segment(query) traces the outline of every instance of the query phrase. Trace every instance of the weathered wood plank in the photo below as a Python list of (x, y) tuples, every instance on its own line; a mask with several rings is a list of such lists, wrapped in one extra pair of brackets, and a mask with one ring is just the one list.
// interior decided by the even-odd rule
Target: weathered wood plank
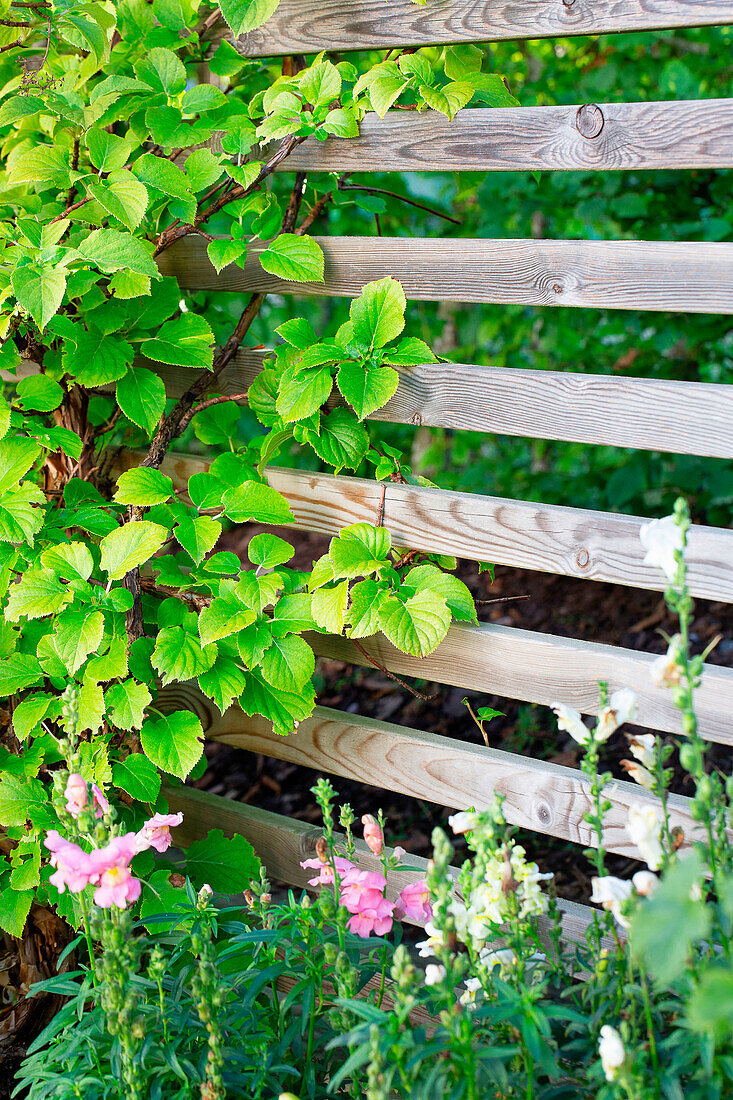
[(160, 271), (177, 277), (184, 288), (244, 292), (256, 291), (326, 296), (356, 296), (369, 281), (391, 275), (401, 280), (407, 297), (414, 300), (445, 300), (466, 302), (676, 311), (696, 313), (733, 313), (733, 243), (701, 242), (498, 240), (365, 237), (316, 238), (325, 252), (325, 282), (295, 283), (264, 273), (257, 254), (265, 245), (250, 250), (243, 270), (232, 264), (217, 275), (206, 254), (206, 241), (197, 236), (182, 239), (159, 257)]
[(313, 53), (323, 50), (357, 50), (413, 45), (594, 34), (688, 26), (726, 24), (733, 21), (733, 5), (727, 0), (575, 0), (570, 4), (557, 0), (433, 0), (422, 8), (406, 0), (361, 0), (282, 0), (277, 11), (265, 26), (236, 39), (229, 35), (239, 52), (247, 56), (267, 56), (291, 53)]
[[(164, 793), (173, 811), (184, 813), (184, 822), (176, 829), (176, 841), (184, 845), (205, 836), (211, 828), (221, 828), (226, 835), (242, 835), (250, 841), (265, 865), (269, 876), (297, 887), (305, 887), (314, 872), (302, 870), (299, 862), (314, 857), (316, 842), (323, 829), (251, 806), (238, 803), (189, 787), (167, 788)], [(564, 939), (570, 942), (584, 939), (586, 930), (593, 917), (593, 909), (575, 902), (557, 899), (561, 911)], [(404, 866), (390, 873), (387, 884), (387, 896), (393, 898), (409, 883), (424, 877), (428, 862), (419, 856), (408, 855)], [(368, 850), (363, 842), (357, 841), (357, 862), (365, 870), (381, 870), (381, 864)], [(541, 918), (540, 929), (546, 933), (549, 923)]]
[[(392, 646), (382, 634), (360, 643), (383, 666), (398, 674), (546, 705), (558, 700), (586, 714), (598, 713), (598, 682), (607, 681), (610, 691), (630, 687), (638, 695), (637, 725), (680, 734), (682, 724), (669, 690), (653, 686), (650, 671), (655, 656), (616, 647), (490, 624), (473, 627), (456, 623), (433, 655), (420, 659), (405, 655)], [(733, 708), (733, 669), (707, 666), (696, 699), (701, 735), (707, 739), (733, 745), (733, 732), (729, 716)], [(352, 642), (342, 637), (313, 634), (307, 637), (317, 655), (366, 666), (368, 661)]]
[(723, 168), (733, 165), (733, 99), (713, 99), (699, 101), (599, 104), (463, 110), (451, 121), (433, 110), (423, 113), (392, 111), (383, 120), (371, 113), (362, 120), (358, 139), (330, 138), (324, 142), (311, 139), (299, 147), (280, 166), (280, 170), (356, 172), (562, 170), (614, 170), (684, 168)]
[[(400, 385), (394, 397), (368, 419), (546, 439), (562, 440), (713, 457), (733, 458), (733, 385), (715, 384), (444, 363), (429, 363), (400, 370)], [(217, 391), (227, 394), (243, 393), (260, 371), (266, 351), (242, 351), (216, 382)], [(147, 363), (165, 382), (168, 396), (179, 397), (191, 384), (191, 369)]]
[[(272, 724), (261, 716), (248, 717), (239, 707), (231, 707), (223, 716), (199, 690), (185, 684), (168, 686), (159, 693), (155, 704), (163, 710), (184, 709), (193, 711), (200, 718), (206, 738), (324, 772), (433, 802), (454, 809), (487, 808), (497, 793), (504, 797), (503, 809), (509, 823), (587, 846), (597, 846), (596, 837), (584, 818), (592, 808), (589, 778), (579, 770), (563, 766), (319, 706), (312, 717), (299, 724), (298, 729), (284, 738), (273, 733)], [(642, 858), (625, 829), (630, 806), (658, 804), (658, 799), (631, 782), (613, 782), (605, 793), (612, 805), (605, 819), (604, 848), (637, 860)], [(673, 825), (680, 825), (688, 844), (702, 828), (691, 819), (689, 799), (670, 795), (669, 807)]]
[[(383, 522), (399, 546), (476, 560), (660, 591), (665, 589), (665, 578), (656, 568), (645, 564), (639, 533), (643, 518), (387, 482), (385, 487)], [(333, 535), (351, 522), (376, 522), (382, 498), (382, 485), (374, 481), (272, 467), (265, 471), (270, 484), (288, 498), (299, 528)], [(690, 531), (687, 554), (690, 588), (695, 596), (733, 602), (733, 531), (693, 524)], [(161, 468), (172, 477), (176, 488), (182, 488), (192, 474), (209, 467), (205, 459), (170, 453)], [(134, 451), (119, 455), (119, 468), (130, 468), (140, 460)]]

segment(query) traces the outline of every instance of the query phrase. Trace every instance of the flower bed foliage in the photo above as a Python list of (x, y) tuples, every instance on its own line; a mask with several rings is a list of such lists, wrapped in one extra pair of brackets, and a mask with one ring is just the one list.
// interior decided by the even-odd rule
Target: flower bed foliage
[[(467, 838), (470, 857), (455, 874), (452, 843), (440, 828), (433, 833), (433, 856), (423, 877), (410, 868), (404, 849), (386, 847), (381, 817), (363, 816), (363, 839), (378, 869), (360, 867), (353, 836), (354, 814), (324, 778), (313, 788), (325, 820), (314, 858), (303, 861), (316, 894), (274, 902), (263, 870), (246, 892), (246, 909), (216, 909), (209, 884), (143, 906), (141, 928), (131, 914), (142, 888), (129, 866), (146, 849), (166, 853), (181, 815), (155, 815), (134, 832), (100, 789), (79, 776), (78, 689), (69, 688), (64, 702), (66, 767), (59, 770), (53, 808), (67, 836), (52, 829), (45, 837), (56, 889), (72, 893), (80, 907), (88, 961), (75, 971), (34, 986), (34, 993), (53, 991), (70, 999), (33, 1046), (20, 1074), (18, 1092), (30, 1099), (75, 1097), (273, 1097), (286, 1100), (348, 1095), (373, 1099), (450, 1096), (649, 1098), (733, 1095), (730, 940), (733, 917), (733, 853), (729, 834), (731, 783), (705, 771), (705, 743), (698, 734), (694, 700), (705, 658), (690, 656), (691, 604), (683, 561), (690, 516), (681, 500), (674, 515), (642, 528), (648, 561), (667, 575), (667, 601), (681, 625), (651, 673), (672, 692), (683, 721), (682, 763), (693, 786), (694, 838), (669, 827), (669, 747), (657, 736), (627, 734), (631, 778), (658, 798), (630, 806), (626, 829), (648, 866), (626, 880), (607, 874), (603, 841), (609, 775), (598, 774), (598, 747), (635, 716), (636, 697), (626, 689), (603, 698), (599, 718), (590, 728), (572, 708), (556, 703), (557, 723), (580, 744), (590, 787), (594, 903), (587, 926), (568, 939), (551, 881), (527, 855), (504, 819), (500, 798), (486, 811), (463, 811), (448, 819), (453, 831)], [(403, 941), (407, 922), (425, 926), (425, 938), (411, 952)], [(84, 954), (81, 935), (68, 949)]]

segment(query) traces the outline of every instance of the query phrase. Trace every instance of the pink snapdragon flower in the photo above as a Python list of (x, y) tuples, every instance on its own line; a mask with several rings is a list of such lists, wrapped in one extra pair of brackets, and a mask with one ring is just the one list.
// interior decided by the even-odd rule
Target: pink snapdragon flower
[(361, 819), (364, 828), (363, 833), (365, 842), (373, 854), (378, 857), (382, 854), (384, 847), (384, 837), (383, 832), (376, 819), (372, 814), (364, 814)]
[(104, 909), (113, 906), (124, 908), (127, 904), (137, 900), (141, 891), (141, 883), (129, 872), (129, 864), (133, 857), (141, 850), (138, 835), (131, 832), (122, 836), (113, 838), (102, 848), (93, 850), (89, 857), (94, 873), (94, 881), (97, 886), (94, 896), (94, 903)]
[(86, 780), (78, 773), (71, 773), (68, 777), (64, 793), (66, 800), (66, 810), (76, 819), (88, 805), (88, 790)]
[(351, 915), (348, 924), (349, 930), (362, 938), (366, 938), (373, 933), (381, 936), (389, 932), (392, 926), (395, 903), (385, 898), (383, 893), (386, 883), (384, 876), (379, 872), (357, 871), (349, 875), (343, 886), (340, 901)]
[(432, 919), (433, 913), (429, 898), (429, 891), (424, 878), (407, 885), (401, 892), (396, 900), (394, 912), (395, 919), (405, 920), (423, 925)]
[(172, 842), (170, 828), (180, 825), (183, 820), (183, 814), (179, 813), (166, 815), (158, 813), (144, 823), (137, 835), (140, 851), (153, 847), (160, 853), (165, 852), (170, 846)]
[[(334, 881), (333, 868), (331, 862), (323, 862), (316, 857), (305, 861), (301, 861), (300, 866), (305, 869), (317, 869), (319, 872), (318, 876), (308, 880), (308, 885), (314, 886), (321, 885), (332, 885)], [(358, 873), (358, 868), (350, 861), (343, 857), (335, 856), (334, 860), (339, 878), (342, 885), (353, 873)]]
[(95, 869), (89, 854), (84, 852), (79, 846), (65, 839), (55, 830), (51, 830), (46, 835), (44, 843), (51, 853), (50, 862), (56, 870), (50, 877), (50, 882), (62, 895), (68, 887), (73, 894), (79, 892), (87, 887), (95, 878)]
[(110, 811), (110, 804), (104, 793), (96, 784), (92, 783), (91, 788), (92, 788), (93, 804), (96, 818), (101, 818)]

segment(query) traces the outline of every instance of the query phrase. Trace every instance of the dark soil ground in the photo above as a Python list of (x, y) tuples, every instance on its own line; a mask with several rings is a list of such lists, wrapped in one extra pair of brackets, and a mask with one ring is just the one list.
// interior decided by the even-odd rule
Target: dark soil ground
[[(676, 623), (668, 613), (661, 594), (498, 566), (494, 583), (472, 563), (461, 563), (459, 574), (478, 600), (503, 600), (479, 606), (479, 619), (565, 637), (600, 642), (651, 653), (664, 653), (667, 645), (661, 632), (674, 633)], [(419, 683), (420, 692), (433, 697), (427, 702), (415, 697), (377, 669), (362, 668), (320, 658), (317, 664), (319, 704), (459, 739), (481, 743), (481, 735), (462, 700), (468, 697), (475, 706), (490, 706), (505, 713), (488, 726), (491, 746), (575, 767), (578, 763), (577, 745), (565, 734), (558, 733), (552, 713), (547, 708), (431, 683)], [(209, 769), (196, 785), (217, 794), (312, 823), (321, 819), (310, 789), (319, 773), (306, 768), (222, 745), (208, 744)], [(444, 824), (451, 810), (373, 786), (335, 777), (333, 781), (343, 799), (351, 803), (358, 815), (383, 808), (391, 840), (420, 855), (430, 855), (430, 834), (435, 825)], [(554, 871), (560, 896), (586, 901), (590, 893), (589, 866), (575, 845), (529, 832), (521, 838), (542, 869)], [(711, 664), (733, 665), (733, 606), (698, 600), (692, 641), (698, 653), (718, 634), (723, 637), (708, 659)], [(328, 539), (315, 535), (299, 534), (294, 565), (305, 568), (327, 549)], [(227, 547), (243, 554), (248, 541), (262, 527), (231, 531)], [(603, 764), (620, 777), (619, 758), (626, 754), (618, 738), (611, 741)], [(730, 771), (730, 753), (720, 745), (711, 747), (710, 763)], [(612, 856), (611, 867), (619, 874), (632, 870), (632, 861)], [(680, 774), (673, 789), (688, 794)]]

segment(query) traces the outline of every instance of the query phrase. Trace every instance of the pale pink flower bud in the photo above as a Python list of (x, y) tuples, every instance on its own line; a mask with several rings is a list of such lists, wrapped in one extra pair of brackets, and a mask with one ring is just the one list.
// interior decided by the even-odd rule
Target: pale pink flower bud
[(367, 814), (362, 816), (361, 820), (364, 827), (364, 841), (375, 856), (380, 856), (384, 848), (384, 838), (383, 833), (376, 819), (373, 815)]
[(152, 847), (160, 853), (165, 852), (170, 846), (172, 842), (170, 828), (180, 825), (183, 820), (183, 814), (179, 813), (166, 815), (158, 813), (145, 822), (137, 835), (138, 839), (139, 851)]
[(96, 784), (92, 783), (93, 806), (96, 818), (101, 818), (110, 811), (110, 804), (104, 793)]
[(88, 790), (86, 780), (78, 773), (71, 773), (68, 778), (65, 789), (64, 794), (66, 798), (66, 809), (75, 819), (85, 809), (88, 803)]
[(430, 904), (428, 887), (424, 878), (407, 885), (401, 892), (396, 900), (394, 914), (397, 919), (423, 925), (431, 919), (433, 915), (432, 908)]

